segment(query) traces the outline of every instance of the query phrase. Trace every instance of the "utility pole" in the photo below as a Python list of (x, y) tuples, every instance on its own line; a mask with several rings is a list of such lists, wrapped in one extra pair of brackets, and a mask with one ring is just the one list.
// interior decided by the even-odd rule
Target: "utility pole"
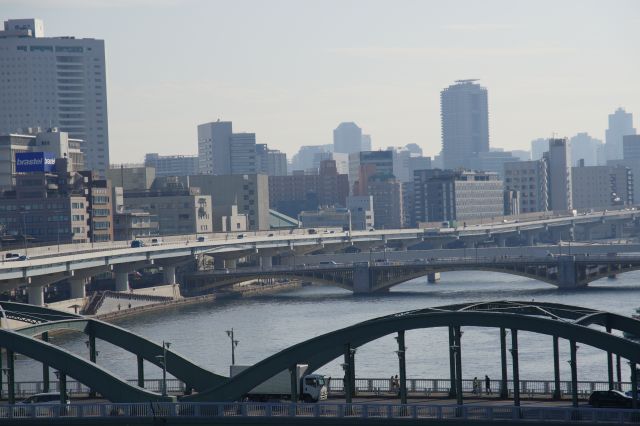
[(235, 339), (234, 334), (234, 330), (232, 327), (230, 330), (226, 330), (226, 332), (228, 336), (231, 340), (231, 347), (232, 361), (232, 365), (235, 365), (235, 347), (238, 345), (239, 341)]

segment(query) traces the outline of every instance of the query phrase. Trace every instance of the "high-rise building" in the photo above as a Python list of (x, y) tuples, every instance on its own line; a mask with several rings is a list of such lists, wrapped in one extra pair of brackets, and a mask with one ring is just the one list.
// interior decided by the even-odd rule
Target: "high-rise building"
[(339, 174), (349, 175), (349, 154), (344, 153), (326, 152), (318, 152), (313, 155), (313, 159), (312, 170), (319, 170), (321, 162), (325, 160), (331, 160), (335, 161), (337, 170)]
[(531, 160), (539, 160), (543, 158), (543, 154), (548, 151), (549, 144), (548, 143), (548, 139), (544, 138), (537, 138), (531, 142)]
[(571, 155), (573, 166), (577, 166), (581, 160), (584, 160), (584, 166), (594, 166), (598, 165), (598, 151), (603, 142), (592, 137), (586, 133), (579, 133), (570, 139), (570, 143)]
[(256, 156), (256, 138), (255, 133), (233, 133), (230, 139), (230, 156), (231, 174), (253, 174), (257, 173), (259, 167), (258, 166)]
[(413, 170), (431, 168), (431, 161), (429, 157), (422, 157), (422, 151), (416, 144), (411, 144), (404, 147), (390, 147), (386, 150), (393, 152), (393, 173), (395, 177), (404, 183), (413, 181)]
[(36, 19), (12, 19), (4, 22), (4, 30), (0, 32), (0, 134), (21, 132), (31, 133), (26, 129), (39, 127), (45, 129), (56, 127), (62, 132), (67, 132), (70, 138), (83, 140), (82, 150), (84, 154), (86, 168), (104, 175), (109, 166), (109, 143), (104, 40), (94, 39), (77, 39), (73, 37), (44, 37), (43, 21)]
[(472, 169), (476, 168), (476, 161), (480, 153), (489, 151), (489, 133), (488, 110), (487, 89), (473, 82), (477, 80), (458, 80), (455, 84), (448, 87), (441, 92), (442, 149), (444, 169), (453, 169), (463, 168)]
[(132, 166), (126, 167), (122, 164), (120, 167), (112, 166), (107, 172), (107, 177), (112, 183), (112, 187), (120, 187), (126, 190), (150, 190), (156, 177), (156, 173), (154, 167), (138, 166)]
[(542, 158), (537, 160), (505, 163), (504, 186), (505, 190), (519, 193), (519, 211), (523, 213), (542, 212), (549, 210), (548, 197), (548, 171), (546, 159)]
[(352, 122), (344, 122), (339, 124), (337, 128), (333, 132), (333, 151), (340, 153), (354, 153), (362, 150), (362, 129)]
[(511, 152), (513, 156), (517, 158), (518, 161), (530, 161), (531, 159), (531, 151), (525, 150), (512, 150)]
[[(315, 168), (317, 174), (317, 170), (319, 166), (319, 160), (317, 165), (314, 158), (315, 154), (333, 152), (333, 144), (328, 144), (324, 145), (313, 145), (301, 146), (296, 154), (293, 155), (291, 162), (291, 171), (306, 171)], [(321, 160), (327, 159), (329, 158), (321, 158)]]
[(349, 155), (349, 182), (351, 187), (354, 188), (353, 195), (367, 195), (366, 190), (367, 182), (368, 178), (375, 174), (389, 176), (394, 176), (393, 157), (393, 152), (389, 150), (385, 151), (366, 151), (353, 153)]
[(367, 134), (363, 134), (362, 136), (361, 149), (363, 151), (371, 151), (372, 149), (372, 142), (371, 135)]
[(199, 160), (197, 156), (187, 155), (170, 155), (166, 156), (155, 153), (147, 153), (145, 156), (144, 165), (147, 167), (153, 167), (155, 170), (155, 175), (158, 177), (173, 176), (187, 176), (197, 174), (199, 170)]
[(202, 124), (197, 126), (198, 140), (199, 174), (206, 174), (226, 175), (231, 174), (231, 160), (230, 162), (231, 150), (232, 122), (219, 121)]
[(373, 199), (373, 209), (376, 227), (383, 229), (398, 229), (404, 226), (404, 217), (402, 187), (402, 183), (397, 180), (391, 175), (374, 174), (367, 181), (366, 194), (360, 195), (370, 195)]
[(268, 148), (267, 144), (256, 144), (256, 158), (258, 165), (258, 172), (270, 176), (280, 176), (287, 175), (287, 161), (286, 154), (278, 150)]
[(547, 159), (548, 171), (549, 195), (549, 206), (551, 210), (558, 211), (567, 211), (573, 209), (572, 197), (571, 158), (567, 138), (557, 139), (553, 138), (549, 140), (549, 151), (544, 154)]
[(634, 160), (640, 162), (640, 135), (625, 135), (623, 138), (623, 160)]
[(633, 126), (632, 114), (627, 112), (622, 108), (618, 108), (614, 113), (609, 115), (608, 118), (609, 127), (606, 131), (605, 137), (606, 141), (606, 150), (607, 160), (614, 160), (623, 159), (623, 136), (636, 134), (636, 130)]
[(510, 162), (517, 161), (510, 151), (497, 150), (493, 150), (489, 152), (480, 153), (477, 162), (478, 166), (477, 167), (478, 170), (494, 172), (499, 174), (500, 176), (504, 176), (504, 164)]

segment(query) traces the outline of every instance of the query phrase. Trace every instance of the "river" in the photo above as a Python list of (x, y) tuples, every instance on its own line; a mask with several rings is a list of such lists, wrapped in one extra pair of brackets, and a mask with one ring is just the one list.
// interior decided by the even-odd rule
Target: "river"
[[(471, 301), (510, 300), (555, 302), (601, 309), (630, 316), (640, 304), (640, 272), (624, 273), (614, 280), (606, 279), (593, 283), (586, 289), (571, 291), (558, 291), (555, 287), (530, 279), (504, 274), (481, 272), (450, 272), (442, 274), (442, 280), (436, 284), (427, 284), (425, 277), (395, 287), (387, 294), (356, 296), (339, 288), (311, 286), (280, 294), (178, 307), (119, 320), (116, 324), (158, 342), (169, 341), (172, 349), (203, 366), (221, 374), (227, 374), (231, 356), (230, 341), (225, 331), (233, 327), (239, 344), (236, 349), (236, 363), (251, 364), (292, 345), (312, 337), (375, 317), (408, 310)], [(406, 332), (407, 376), (411, 378), (448, 378), (448, 336), (446, 328)], [(498, 379), (500, 370), (499, 333), (494, 329), (465, 327), (462, 342), (463, 376), (467, 378), (488, 376)], [(520, 379), (553, 379), (552, 337), (519, 332)], [(357, 377), (387, 377), (399, 373), (394, 336), (387, 336), (358, 348), (356, 356)], [(136, 357), (98, 339), (98, 363), (124, 378), (136, 378)], [(579, 380), (606, 380), (606, 358), (604, 352), (581, 344), (577, 354)], [(41, 380), (40, 364), (20, 358), (16, 363), (16, 381)], [(68, 335), (55, 337), (54, 343), (87, 357), (86, 336)], [(561, 340), (561, 376), (569, 380), (569, 343)], [(342, 375), (339, 358), (318, 371), (336, 378)], [(161, 371), (147, 363), (145, 369), (147, 377), (161, 377)], [(623, 365), (623, 380), (629, 380), (629, 367)]]

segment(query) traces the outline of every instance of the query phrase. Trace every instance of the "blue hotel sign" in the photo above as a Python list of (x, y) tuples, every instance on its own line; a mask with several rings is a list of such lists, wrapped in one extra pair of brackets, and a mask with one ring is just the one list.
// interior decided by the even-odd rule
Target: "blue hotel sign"
[(55, 168), (55, 154), (50, 152), (23, 152), (21, 153), (16, 153), (15, 157), (16, 161), (16, 172), (20, 173), (29, 172), (52, 172)]

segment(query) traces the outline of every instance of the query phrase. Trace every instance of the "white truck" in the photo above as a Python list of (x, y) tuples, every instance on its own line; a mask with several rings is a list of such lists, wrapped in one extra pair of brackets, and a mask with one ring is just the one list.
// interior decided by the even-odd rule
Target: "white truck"
[[(296, 369), (297, 395), (300, 400), (307, 402), (314, 402), (326, 400), (328, 393), (327, 386), (328, 382), (323, 375), (315, 374), (305, 374), (308, 368), (307, 364), (297, 364)], [(291, 374), (289, 370), (284, 370), (252, 389), (246, 396), (249, 400), (264, 401), (278, 399), (291, 399)], [(233, 377), (251, 366), (244, 365), (230, 365), (230, 376)]]

